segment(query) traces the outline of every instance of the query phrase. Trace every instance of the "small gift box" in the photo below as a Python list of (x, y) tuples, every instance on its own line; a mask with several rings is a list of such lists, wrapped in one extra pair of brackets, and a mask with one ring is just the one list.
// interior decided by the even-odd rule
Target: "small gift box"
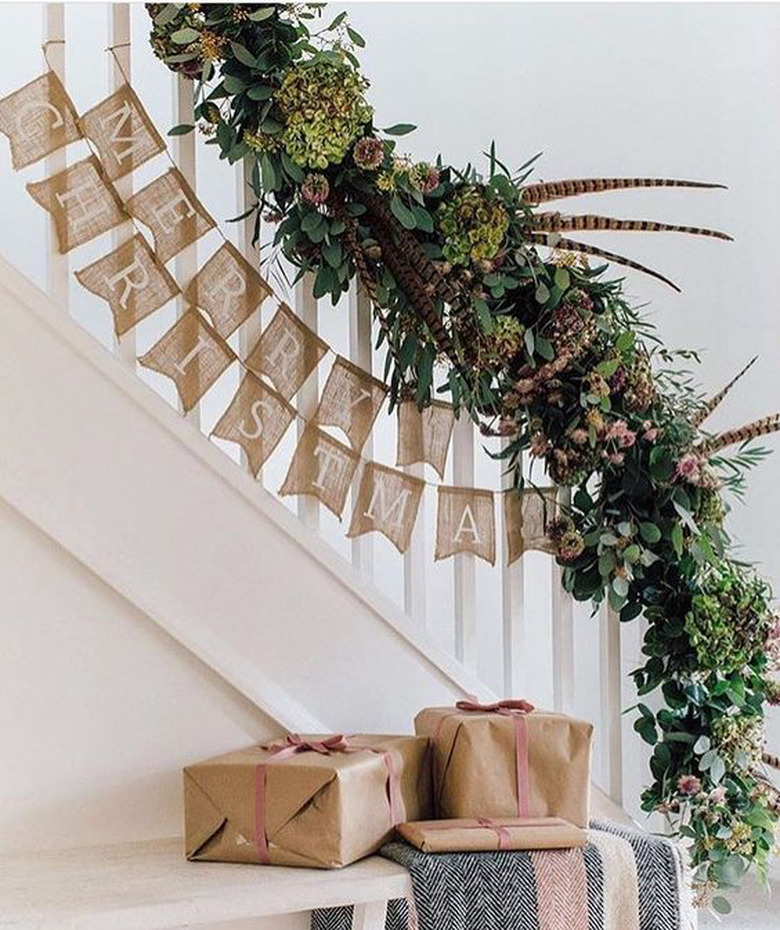
[(555, 849), (585, 846), (587, 839), (585, 831), (560, 818), (496, 818), (433, 820), (399, 824), (396, 831), (408, 842), (425, 853), (509, 850)]
[(487, 705), (466, 701), (459, 702), (456, 707), (424, 709), (415, 718), (416, 733), (431, 738), (433, 745), (434, 796), (437, 815), (444, 818), (560, 817), (577, 827), (587, 828), (593, 725), (561, 714), (538, 710), (524, 700), (509, 700)]
[(186, 855), (189, 860), (238, 862), (325, 868), (343, 867), (376, 851), (392, 835), (396, 823), (409, 819), (420, 819), (431, 815), (431, 787), (428, 739), (421, 737), (389, 736), (304, 736), (292, 735), (281, 741), (226, 754), (188, 767), (184, 769)]

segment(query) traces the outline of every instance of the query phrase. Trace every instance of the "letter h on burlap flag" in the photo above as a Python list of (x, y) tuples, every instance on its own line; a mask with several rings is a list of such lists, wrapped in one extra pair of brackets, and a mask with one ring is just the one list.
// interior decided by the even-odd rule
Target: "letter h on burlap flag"
[(405, 552), (409, 544), (425, 483), (419, 479), (374, 462), (369, 462), (365, 465), (347, 536), (354, 537), (373, 531), (379, 532), (386, 536), (401, 553)]

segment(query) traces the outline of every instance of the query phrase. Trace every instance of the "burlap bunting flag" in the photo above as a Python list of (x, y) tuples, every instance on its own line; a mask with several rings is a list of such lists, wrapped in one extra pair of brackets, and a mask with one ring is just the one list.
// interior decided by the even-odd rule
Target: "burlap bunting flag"
[(87, 289), (108, 302), (113, 315), (115, 332), (119, 337), (130, 330), (140, 321), (161, 307), (180, 292), (176, 283), (163, 265), (159, 263), (142, 236), (136, 235), (113, 251), (81, 270), (75, 272), (76, 278)]
[(153, 234), (157, 256), (162, 263), (166, 262), (215, 226), (215, 222), (200, 203), (192, 190), (178, 170), (172, 168), (131, 197), (126, 206), (129, 213), (148, 227)]
[(553, 554), (555, 549), (547, 534), (547, 529), (550, 523), (557, 516), (557, 489), (553, 488), (525, 489), (521, 491), (509, 490), (504, 493), (504, 512), (507, 548), (507, 564), (514, 562), (528, 550), (536, 550)]
[(296, 415), (295, 410), (280, 395), (264, 384), (253, 373), (246, 373), (230, 405), (212, 431), (212, 435), (239, 444), (245, 452), (252, 472), (255, 476), (281, 440)]
[(26, 184), (27, 190), (36, 201), (52, 215), (58, 237), (59, 251), (64, 253), (114, 228), (128, 219), (115, 192), (103, 179), (97, 159), (93, 155), (42, 181)]
[(80, 120), (80, 126), (83, 132), (92, 142), (97, 150), (107, 176), (111, 181), (121, 177), (165, 150), (165, 144), (131, 87), (125, 84), (82, 116)]
[(265, 298), (271, 294), (271, 289), (268, 285), (243, 257), (233, 245), (225, 242), (205, 264), (192, 280), (185, 293), (187, 300), (208, 313), (217, 332), (224, 338), (228, 338), (261, 304)]
[(231, 349), (202, 318), (197, 310), (191, 309), (184, 314), (138, 362), (144, 366), (165, 375), (174, 381), (185, 412), (190, 410), (236, 358)]
[(405, 401), (398, 406), (398, 431), (396, 465), (403, 466), (426, 462), (443, 478), (454, 425), (454, 413), (451, 405), (440, 402), (434, 402), (420, 411), (414, 401)]
[(360, 459), (351, 449), (309, 423), (305, 429), (293, 456), (287, 475), (279, 492), (281, 496), (304, 494), (316, 497), (338, 517), (343, 513), (347, 495)]
[(369, 462), (365, 465), (347, 536), (354, 537), (373, 531), (383, 533), (402, 554), (408, 547), (425, 484), (422, 480), (374, 462)]
[(339, 356), (334, 363), (324, 387), (314, 421), (317, 425), (338, 427), (345, 433), (353, 449), (359, 453), (367, 439), (386, 396), (387, 390), (384, 384), (360, 368)]
[(494, 498), (492, 491), (480, 489), (438, 486), (437, 532), (435, 560), (445, 559), (457, 553), (470, 552), (494, 565), (496, 557)]
[(245, 365), (256, 373), (270, 378), (279, 393), (288, 400), (297, 392), (328, 350), (328, 345), (303, 323), (286, 304), (280, 304), (279, 309), (245, 360)]
[(53, 72), (48, 72), (0, 100), (0, 132), (9, 138), (13, 169), (18, 170), (32, 164), (67, 144), (82, 137), (78, 125), (76, 111), (62, 84)]

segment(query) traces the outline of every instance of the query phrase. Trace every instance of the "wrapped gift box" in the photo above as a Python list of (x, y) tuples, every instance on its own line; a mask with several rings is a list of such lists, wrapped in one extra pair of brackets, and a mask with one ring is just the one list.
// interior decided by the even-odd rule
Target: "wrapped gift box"
[(424, 852), (453, 852), (573, 848), (586, 845), (587, 832), (560, 818), (512, 818), (431, 820), (400, 824), (397, 828), (398, 833), (409, 843)]
[(292, 737), (266, 746), (255, 746), (192, 765), (184, 769), (186, 856), (192, 860), (255, 863), (328, 868), (342, 867), (374, 852), (393, 835), (395, 823), (431, 816), (431, 785), (428, 740), (422, 737), (360, 735), (347, 737), (339, 736)]
[(535, 709), (525, 701), (504, 701), (490, 706), (460, 701), (455, 708), (431, 708), (420, 711), (415, 720), (416, 733), (432, 738), (433, 748), (434, 795), (437, 816), (444, 818), (560, 817), (577, 827), (587, 828), (593, 725), (561, 714)]

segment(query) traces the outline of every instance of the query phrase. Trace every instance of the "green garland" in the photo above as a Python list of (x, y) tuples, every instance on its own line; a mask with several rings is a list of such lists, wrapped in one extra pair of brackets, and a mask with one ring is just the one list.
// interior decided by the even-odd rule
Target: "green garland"
[[(369, 289), (381, 327), (393, 402), (412, 396), (421, 407), (433, 399), (435, 369), (447, 372), (443, 386), (457, 412), (464, 409), (489, 433), (506, 436), (503, 457), (522, 486), (521, 452), (542, 463), (553, 482), (574, 488), (571, 506), (549, 528), (567, 588), (578, 601), (608, 602), (624, 622), (643, 615), (647, 622), (643, 667), (634, 673), (640, 696), (660, 690), (658, 712), (640, 702), (634, 730), (652, 747), (652, 785), (643, 792), (643, 809), (667, 813), (673, 827), (690, 842), (699, 899), (724, 912), (730, 905), (712, 889), (735, 888), (750, 865), (765, 875), (778, 819), (760, 769), (764, 704), (780, 698), (772, 673), (780, 663), (780, 629), (766, 584), (730, 555), (722, 490), (741, 493), (745, 470), (765, 453), (745, 444), (729, 458), (719, 448), (776, 429), (776, 422), (734, 432), (721, 444), (699, 428), (709, 411), (678, 364), (696, 356), (667, 351), (625, 300), (621, 283), (581, 261), (539, 257), (540, 230), (563, 229), (557, 214), (539, 215), (525, 185), (531, 167), (509, 171), (490, 149), (487, 174), (399, 157), (394, 139), (414, 129), (408, 123), (378, 130), (364, 95), (367, 85), (354, 52), (365, 43), (341, 13), (325, 29), (313, 29), (322, 5), (150, 4), (153, 50), (168, 66), (197, 80), (195, 116), (200, 129), (228, 163), (247, 160), (257, 205), (249, 212), (278, 223), (275, 243), (299, 274), (314, 274), (314, 295), (337, 300), (357, 275)], [(173, 135), (194, 129), (178, 125)]]

